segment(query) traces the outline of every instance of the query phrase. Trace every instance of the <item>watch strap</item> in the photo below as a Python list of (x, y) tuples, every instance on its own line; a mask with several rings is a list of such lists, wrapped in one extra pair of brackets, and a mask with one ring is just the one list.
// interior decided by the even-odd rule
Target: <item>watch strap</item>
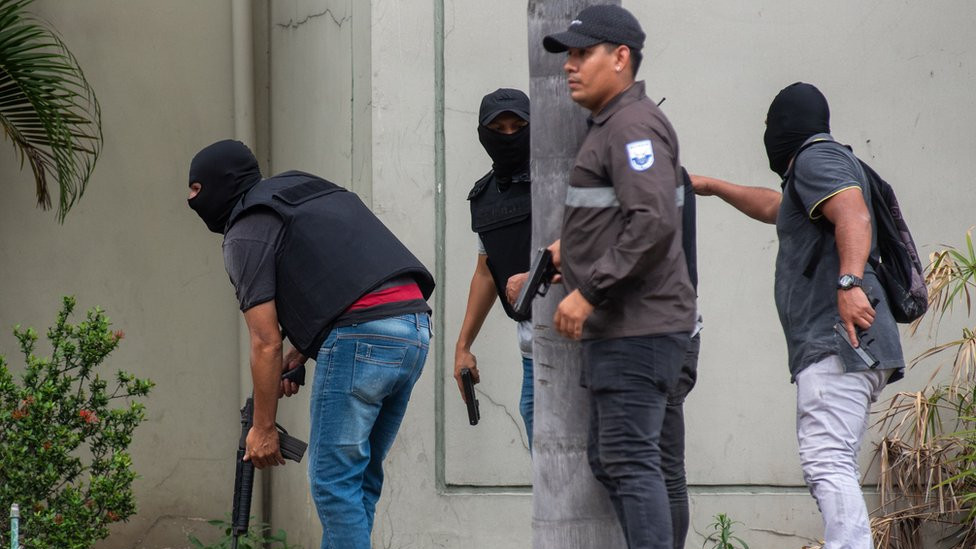
[[(849, 290), (855, 287), (862, 287), (863, 280), (855, 275), (848, 273), (840, 276), (837, 285), (837, 289), (842, 290)], [(846, 284), (846, 279), (850, 280), (850, 284)]]

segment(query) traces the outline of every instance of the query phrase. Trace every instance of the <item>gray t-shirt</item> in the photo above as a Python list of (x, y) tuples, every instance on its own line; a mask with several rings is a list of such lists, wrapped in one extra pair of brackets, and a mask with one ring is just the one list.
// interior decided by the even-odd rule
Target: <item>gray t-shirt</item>
[[(867, 366), (834, 330), (834, 325), (840, 321), (837, 306), (837, 282), (839, 275), (839, 259), (832, 225), (823, 217), (819, 207), (828, 199), (841, 192), (862, 192), (870, 212), (871, 199), (866, 176), (853, 153), (837, 143), (814, 144), (796, 157), (793, 177), (785, 187), (776, 225), (780, 248), (776, 260), (775, 301), (787, 340), (791, 381), (805, 367), (833, 355), (840, 356), (848, 372), (867, 370)], [(877, 299), (875, 323), (862, 337), (862, 342), (880, 362), (878, 369), (900, 369), (905, 366), (897, 326), (889, 310), (883, 288), (869, 264), (865, 269), (864, 288), (870, 299)], [(818, 134), (809, 139), (832, 141), (830, 134)], [(796, 203), (789, 185), (794, 185), (802, 205)], [(871, 255), (877, 257), (875, 236), (872, 236)], [(819, 257), (808, 277), (804, 272), (814, 262), (814, 256)], [(891, 377), (890, 382), (902, 376), (899, 370)]]
[(283, 229), (283, 222), (277, 214), (268, 209), (259, 209), (254, 212), (246, 214), (238, 221), (234, 223), (224, 236), (223, 251), (226, 270), (234, 287), (241, 311), (246, 311), (255, 306), (275, 298), (276, 285), (276, 274), (275, 251)]

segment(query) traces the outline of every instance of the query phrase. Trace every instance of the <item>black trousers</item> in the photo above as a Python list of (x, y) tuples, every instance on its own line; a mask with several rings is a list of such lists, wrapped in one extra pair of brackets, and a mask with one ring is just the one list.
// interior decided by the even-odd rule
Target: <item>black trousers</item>
[(692, 337), (686, 351), (676, 385), (669, 394), (660, 442), (662, 472), (667, 490), (671, 514), (674, 549), (684, 549), (690, 522), (685, 461), (685, 428), (683, 408), (684, 400), (696, 383), (698, 359), (700, 350), (700, 333)]
[[(607, 489), (630, 549), (673, 549), (675, 541), (670, 499), (663, 468), (664, 462), (675, 465), (671, 457), (663, 458), (663, 451), (674, 452), (680, 447), (683, 473), (683, 417), (680, 423), (681, 441), (672, 441), (674, 422), (669, 422), (668, 442), (663, 440), (665, 422), (672, 394), (678, 386), (689, 342), (687, 333), (584, 341), (584, 383), (590, 390), (591, 404), (588, 456), (591, 469), (596, 477)], [(677, 490), (677, 485), (684, 485), (683, 479), (676, 485), (676, 492), (684, 492), (684, 513), (687, 517), (687, 490)]]

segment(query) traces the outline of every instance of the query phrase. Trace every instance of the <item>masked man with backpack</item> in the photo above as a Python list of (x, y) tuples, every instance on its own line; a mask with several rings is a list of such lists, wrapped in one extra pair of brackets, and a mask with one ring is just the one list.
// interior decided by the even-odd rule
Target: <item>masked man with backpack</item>
[(873, 546), (867, 510), (860, 487), (858, 454), (867, 425), (870, 408), (886, 384), (902, 377), (904, 362), (897, 328), (885, 292), (869, 257), (877, 257), (877, 233), (872, 207), (871, 181), (861, 163), (847, 148), (834, 142), (829, 133), (829, 111), (826, 99), (815, 86), (798, 82), (782, 90), (772, 101), (767, 116), (764, 140), (770, 168), (783, 179), (783, 193), (766, 188), (741, 186), (711, 177), (691, 176), (697, 194), (718, 196), (751, 218), (776, 225), (779, 242), (775, 278), (775, 300), (787, 341), (791, 379), (797, 385), (797, 434), (801, 464), (806, 482), (820, 509), (825, 523), (825, 549), (869, 549)]

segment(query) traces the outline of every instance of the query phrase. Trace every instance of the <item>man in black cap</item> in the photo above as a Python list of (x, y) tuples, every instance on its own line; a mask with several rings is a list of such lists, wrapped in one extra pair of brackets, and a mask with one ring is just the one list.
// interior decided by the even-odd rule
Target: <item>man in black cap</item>
[(572, 99), (591, 112), (589, 129), (569, 179), (561, 239), (552, 245), (569, 292), (557, 309), (553, 322), (562, 335), (582, 340), (584, 359), (583, 383), (591, 394), (591, 419), (588, 452), (592, 471), (608, 490), (630, 549), (672, 549), (687, 527), (672, 522), (668, 492), (662, 472), (662, 449), (669, 444), (661, 438), (669, 396), (676, 388), (696, 316), (696, 299), (682, 247), (680, 201), (684, 196), (676, 133), (665, 116), (646, 95), (644, 82), (635, 82), (645, 36), (637, 20), (626, 10), (613, 4), (587, 7), (569, 25), (568, 31), (547, 36), (542, 44), (550, 53), (568, 52), (564, 66)]
[[(430, 330), (428, 299), (435, 285), (428, 271), (352, 192), (316, 176), (293, 170), (263, 180), (253, 153), (239, 141), (224, 140), (204, 148), (191, 160), (188, 203), (212, 232), (224, 235), (224, 260), (250, 334), (252, 380), (254, 389), (254, 422), (246, 440), (246, 458), (259, 468), (283, 464), (275, 422), (278, 397), (297, 393), (297, 384), (280, 381), (282, 370), (296, 368), (310, 357), (317, 357), (311, 399), (311, 427), (308, 468), (312, 493), (323, 527), (323, 547), (369, 549), (373, 517), (383, 484), (382, 463), (395, 438), (413, 387), (421, 373), (429, 346)], [(295, 347), (282, 357), (283, 337)]]
[(531, 450), (533, 417), (532, 327), (530, 317), (517, 314), (506, 298), (506, 287), (511, 276), (523, 276), (530, 266), (531, 219), (529, 99), (521, 90), (502, 88), (484, 96), (480, 105), (478, 133), (480, 142), (492, 160), (492, 170), (476, 182), (468, 196), (471, 210), (472, 230), (478, 234), (479, 247), (476, 268), (471, 280), (466, 310), (456, 345), (454, 375), (462, 395), (461, 370), (469, 367), (476, 383), (480, 380), (476, 357), (471, 348), (490, 309), (498, 296), (507, 315), (518, 323), (518, 335), (523, 377), (519, 409), (525, 425), (528, 443)]
[[(718, 196), (752, 218), (776, 225), (779, 243), (775, 279), (775, 301), (787, 341), (791, 379), (797, 388), (796, 426), (803, 476), (821, 511), (825, 526), (825, 549), (869, 549), (873, 547), (869, 519), (860, 486), (858, 455), (871, 406), (887, 383), (901, 378), (904, 361), (897, 328), (884, 291), (867, 258), (877, 254), (871, 210), (871, 192), (866, 174), (852, 151), (834, 141), (830, 134), (828, 103), (815, 86), (799, 82), (782, 89), (769, 106), (764, 141), (770, 169), (782, 178), (783, 194), (768, 188), (741, 186), (710, 177), (691, 176), (697, 194)], [(877, 364), (868, 366), (836, 330), (840, 329), (851, 342), (868, 341)]]

